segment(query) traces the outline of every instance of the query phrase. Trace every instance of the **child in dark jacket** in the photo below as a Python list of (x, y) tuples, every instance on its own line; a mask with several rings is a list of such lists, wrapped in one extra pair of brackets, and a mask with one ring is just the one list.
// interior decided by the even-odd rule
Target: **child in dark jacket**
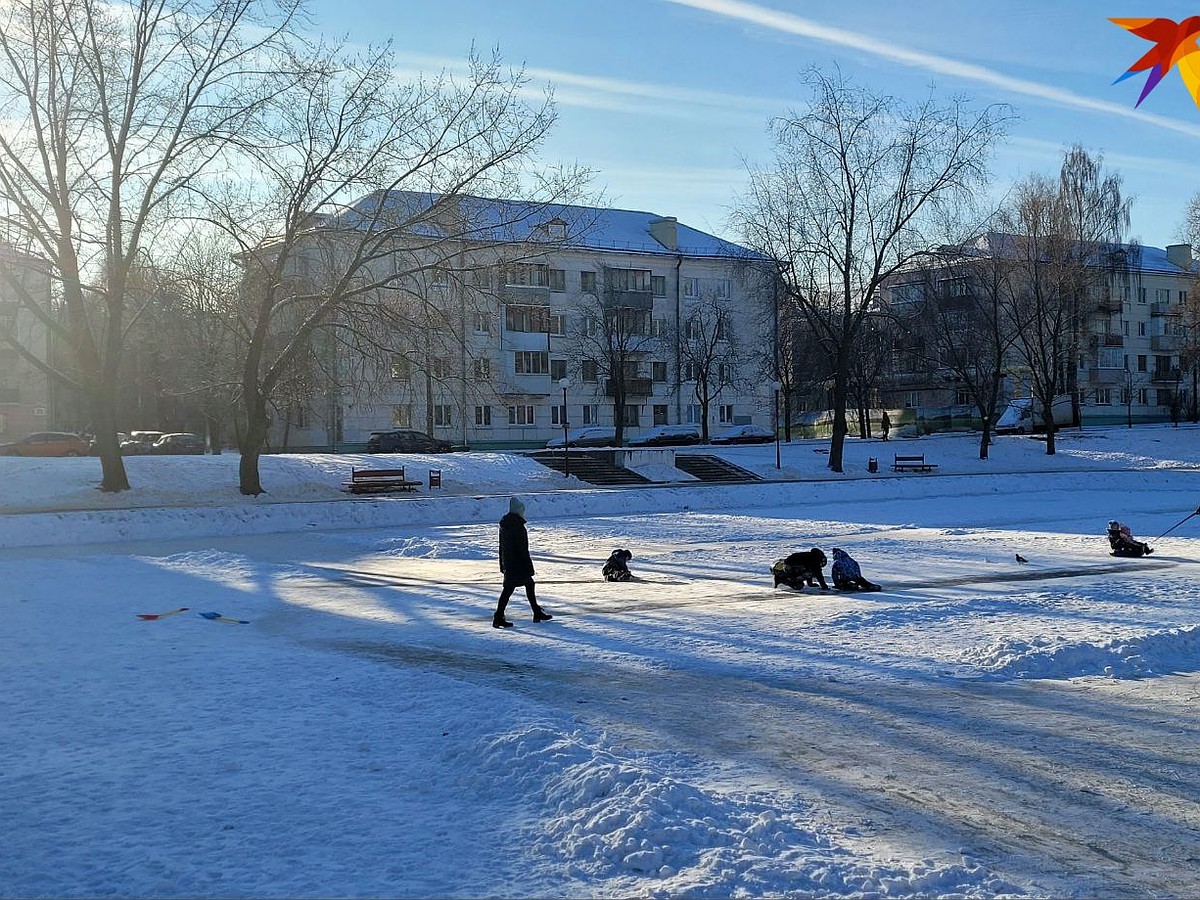
[(614, 550), (604, 565), (602, 572), (604, 579), (611, 582), (623, 582), (631, 580), (632, 576), (627, 564), (632, 557), (632, 553), (626, 549), (620, 548)]
[(867, 591), (880, 591), (882, 586), (870, 582), (862, 576), (859, 565), (849, 554), (839, 548), (834, 548), (832, 552), (833, 562), (831, 569), (831, 574), (835, 589), (849, 591), (860, 590)]

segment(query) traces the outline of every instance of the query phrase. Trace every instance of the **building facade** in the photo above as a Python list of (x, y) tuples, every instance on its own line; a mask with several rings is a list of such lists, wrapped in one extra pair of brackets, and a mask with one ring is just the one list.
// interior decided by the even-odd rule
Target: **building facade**
[(52, 385), (44, 372), (27, 361), (14, 342), (39, 359), (50, 359), (49, 331), (28, 304), (35, 303), (50, 312), (50, 283), (44, 262), (5, 243), (0, 243), (0, 442), (13, 441), (34, 432), (50, 429), (55, 426)]
[[(1158, 248), (1133, 244), (1107, 248), (1091, 271), (1078, 315), (1070, 317), (1079, 332), (1064, 338), (1062, 392), (1076, 396), (1082, 425), (1161, 421), (1187, 416), (1195, 409), (1197, 361), (1195, 350), (1197, 265), (1187, 244)], [(960, 418), (961, 424), (974, 415), (974, 400), (952, 374), (954, 367), (935, 357), (948, 352), (945, 339), (934, 341), (930, 332), (935, 317), (942, 328), (959, 311), (965, 323), (976, 324), (969, 313), (990, 281), (1006, 294), (1021, 290), (1012, 273), (991, 268), (1003, 263), (1004, 246), (1013, 240), (1005, 235), (989, 235), (962, 253), (949, 254), (937, 265), (899, 275), (890, 282), (881, 300), (884, 313), (905, 326), (896, 331), (888, 373), (880, 388), (880, 404), (899, 411), (909, 420)], [(1015, 349), (1010, 349), (1004, 367), (1004, 394), (1009, 399), (1032, 396), (1031, 373)], [(1000, 306), (1013, 302), (1011, 295), (996, 298)], [(1009, 327), (1016, 328), (1019, 317), (1009, 313)]]
[[(634, 436), (654, 426), (707, 421), (711, 433), (733, 424), (773, 425), (773, 393), (769, 376), (771, 295), (762, 278), (771, 269), (737, 246), (668, 218), (643, 212), (555, 205), (539, 208), (537, 216), (505, 240), (463, 240), (439, 249), (439, 258), (416, 286), (410, 278), (404, 301), (409, 319), (422, 324), (377, 336), (391, 356), (368, 367), (345, 352), (331, 367), (339, 379), (290, 420), (272, 424), (272, 445), (296, 447), (348, 448), (364, 443), (371, 431), (410, 428), (471, 448), (534, 448), (563, 435), (564, 427), (615, 426), (615, 403), (622, 394), (625, 435)], [(412, 260), (376, 260), (376, 268), (400, 270)], [(401, 246), (395, 253), (411, 257), (412, 249)], [(507, 201), (480, 201), (503, 208)]]

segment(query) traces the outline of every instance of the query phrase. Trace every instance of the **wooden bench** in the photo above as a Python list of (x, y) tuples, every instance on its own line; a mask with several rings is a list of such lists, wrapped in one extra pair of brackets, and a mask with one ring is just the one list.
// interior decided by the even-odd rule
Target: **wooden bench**
[(936, 464), (926, 463), (924, 455), (905, 456), (895, 455), (893, 469), (898, 472), (906, 471), (925, 472), (931, 472), (938, 467)]
[(404, 467), (390, 469), (362, 469), (352, 468), (351, 480), (343, 483), (343, 489), (351, 493), (369, 493), (396, 490), (413, 491), (423, 483), (419, 481), (406, 479)]
[(429, 472), (428, 485), (430, 489), (442, 487), (442, 473), (440, 469), (430, 469)]

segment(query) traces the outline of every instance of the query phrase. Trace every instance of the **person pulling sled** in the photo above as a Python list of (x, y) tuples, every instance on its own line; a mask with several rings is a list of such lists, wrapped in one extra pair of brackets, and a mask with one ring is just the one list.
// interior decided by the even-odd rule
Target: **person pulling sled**
[(1151, 554), (1154, 550), (1146, 543), (1135, 539), (1128, 526), (1112, 519), (1108, 524), (1107, 535), (1111, 549), (1111, 555), (1122, 557), (1139, 557)]
[(632, 576), (627, 564), (632, 557), (632, 553), (623, 547), (614, 550), (604, 565), (602, 573), (605, 580), (611, 582), (625, 582), (631, 580)]
[(833, 548), (832, 553), (833, 559), (831, 574), (834, 586), (837, 590), (850, 591), (878, 591), (882, 590), (881, 586), (870, 581), (863, 577), (858, 563), (847, 553), (839, 548)]

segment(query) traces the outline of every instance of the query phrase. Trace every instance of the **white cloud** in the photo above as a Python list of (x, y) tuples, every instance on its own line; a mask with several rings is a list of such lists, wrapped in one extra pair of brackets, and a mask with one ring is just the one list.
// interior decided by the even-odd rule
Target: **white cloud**
[(1000, 91), (1035, 98), (1049, 104), (1120, 117), (1200, 138), (1200, 125), (1140, 111), (1120, 104), (1095, 99), (1067, 90), (1025, 79), (1015, 78), (989, 68), (898, 46), (871, 36), (820, 24), (801, 17), (739, 0), (664, 0), (669, 2), (773, 30), (851, 49), (934, 73), (987, 85)]

